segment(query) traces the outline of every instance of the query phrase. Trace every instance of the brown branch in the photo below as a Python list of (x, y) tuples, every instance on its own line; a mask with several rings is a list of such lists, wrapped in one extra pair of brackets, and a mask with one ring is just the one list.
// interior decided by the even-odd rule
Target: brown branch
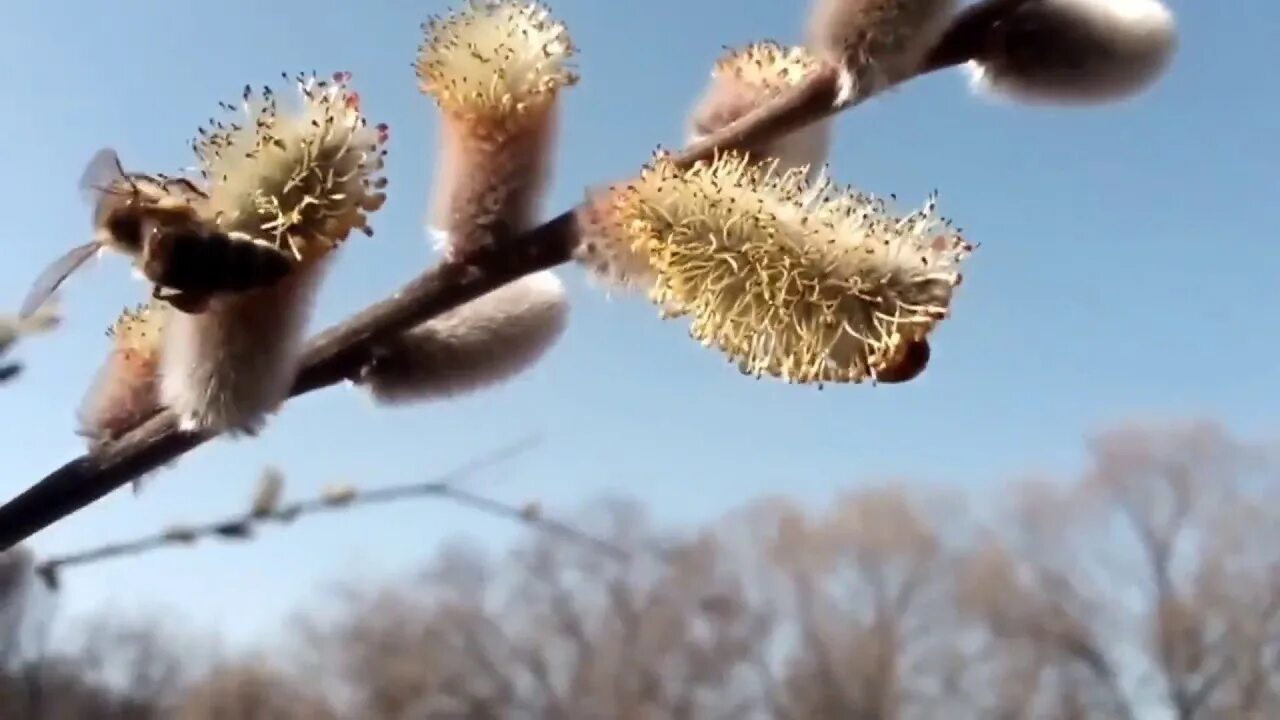
[[(491, 245), (459, 260), (439, 264), (392, 295), (309, 341), (291, 398), (354, 377), (369, 362), (378, 343), (478, 297), (524, 275), (568, 262), (579, 239), (575, 208), (518, 237), (497, 237)], [(0, 508), (0, 549), (6, 549), (125, 484), (175, 460), (213, 438), (214, 434), (180, 431), (172, 414), (164, 410), (115, 442), (64, 465)], [(717, 148), (742, 146), (792, 130), (832, 112), (836, 89), (834, 70), (816, 73), (812, 80), (681, 153), (678, 162), (688, 165), (713, 156)]]
[(270, 523), (287, 524), (306, 516), (414, 499), (435, 498), (454, 501), (485, 513), (508, 518), (594, 546), (615, 557), (624, 556), (623, 551), (560, 522), (546, 518), (460, 488), (457, 484), (485, 468), (513, 458), (535, 447), (539, 440), (535, 437), (529, 437), (481, 456), (428, 481), (365, 489), (351, 488), (345, 493), (325, 492), (316, 497), (291, 503), (284, 503), (269, 511), (256, 513), (252, 510), (196, 525), (173, 525), (162, 531), (130, 540), (106, 544), (86, 550), (51, 557), (36, 564), (35, 571), (43, 577), (54, 577), (63, 568), (119, 557), (135, 555), (168, 547), (184, 547), (206, 538), (244, 540), (252, 538), (255, 528)]
[[(380, 343), (527, 274), (569, 262), (580, 238), (576, 207), (519, 236), (496, 233), (492, 243), (456, 260), (440, 263), (390, 296), (313, 338), (308, 344), (291, 398), (356, 377), (369, 362)], [(163, 410), (114, 443), (70, 461), (0, 508), (0, 550), (7, 549), (125, 484), (174, 461), (215, 436), (211, 434), (179, 431), (172, 414)], [(686, 167), (713, 157), (719, 150), (751, 147), (808, 125), (868, 99), (861, 95), (837, 108), (840, 69), (826, 64), (805, 81), (675, 156), (676, 164)], [(947, 43), (968, 43), (971, 33), (945, 39), (922, 74), (962, 62), (963, 52), (947, 51)]]

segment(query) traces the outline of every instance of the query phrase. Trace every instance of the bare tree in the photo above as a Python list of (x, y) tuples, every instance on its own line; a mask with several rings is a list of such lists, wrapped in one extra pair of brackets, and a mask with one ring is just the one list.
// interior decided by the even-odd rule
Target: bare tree
[(78, 645), (48, 653), (0, 676), (0, 708), (14, 716), (50, 720), (74, 717), (203, 720), (207, 718), (422, 720), (510, 718), (663, 720), (688, 718), (1050, 720), (1120, 720), (1158, 713), (1180, 720), (1259, 720), (1280, 714), (1280, 517), (1280, 454), (1204, 424), (1121, 426), (1100, 433), (1089, 445), (1089, 466), (1074, 480), (1023, 480), (1001, 488), (1001, 499), (979, 518), (953, 495), (895, 482), (867, 486), (815, 512), (783, 499), (764, 499), (693, 531), (662, 530), (633, 502), (606, 500), (585, 509), (579, 531), (620, 552), (606, 553), (564, 534), (538, 533), (497, 555), (458, 541), (438, 550), (420, 574), (391, 583), (350, 587), (301, 616), (293, 653), (203, 662), (204, 653), (158, 627), (109, 618), (81, 633)]
[(182, 693), (172, 714), (173, 720), (337, 720), (337, 716), (325, 700), (315, 697), (300, 679), (283, 677), (279, 670), (259, 661), (245, 660), (238, 662), (219, 665)]

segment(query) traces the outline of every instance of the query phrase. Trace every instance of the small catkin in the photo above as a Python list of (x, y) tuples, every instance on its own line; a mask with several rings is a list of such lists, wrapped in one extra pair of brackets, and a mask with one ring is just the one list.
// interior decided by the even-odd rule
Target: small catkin
[(525, 230), (536, 222), (551, 170), (557, 128), (558, 100), (561, 90), (579, 81), (571, 61), (576, 51), (565, 27), (551, 18), (548, 10), (537, 3), (512, 0), (473, 0), (460, 10), (424, 24), (425, 37), (416, 64), (421, 91), (434, 99), (442, 114), (440, 151), (429, 225), (448, 256), (487, 245), (495, 235)]
[(347, 86), (349, 75), (338, 72), (331, 81), (299, 76), (300, 109), (283, 113), (269, 87), (258, 96), (247, 85), (243, 95), (244, 119), (203, 129), (194, 144), (208, 186), (210, 215), (222, 231), (253, 236), (293, 255), (296, 267), (276, 285), (257, 291), (214, 297), (205, 313), (174, 315), (166, 330), (162, 364), (161, 399), (178, 415), (181, 428), (255, 433), (288, 396), (315, 296), (333, 252), (355, 229), (372, 235), (366, 218), (384, 204), (386, 180), (381, 175), (388, 132), (385, 125), (370, 126), (360, 111), (358, 95)]
[(904, 217), (890, 214), (880, 199), (832, 185), (824, 179), (811, 183), (800, 169), (777, 173), (773, 163), (753, 163), (739, 153), (728, 153), (682, 170), (662, 153), (633, 181), (598, 195), (583, 220), (607, 267), (643, 268), (628, 278), (631, 287), (643, 287), (667, 317), (690, 316), (692, 336), (706, 346), (719, 349), (745, 373), (801, 383), (861, 382), (885, 372), (888, 381), (903, 381), (904, 363), (928, 363), (926, 337), (949, 312), (953, 290), (961, 281), (960, 265), (972, 249), (937, 213), (932, 196), (923, 209)]
[(327, 257), (306, 261), (271, 288), (212, 299), (208, 310), (198, 315), (175, 313), (165, 334), (161, 390), (165, 404), (177, 413), (183, 429), (229, 430), (254, 434), (286, 398), (292, 384), (314, 298), (328, 262)]
[[(536, 2), (472, 1), (460, 10), (426, 23), (417, 62), (421, 91), (433, 98), (442, 112), (440, 156), (430, 225), (447, 259), (485, 248), (495, 237), (522, 232), (535, 225), (548, 182), (554, 147), (559, 93), (578, 79), (570, 64), (575, 50), (565, 28)], [(552, 272), (539, 272), (516, 281), (417, 327), (379, 349), (377, 360), (365, 369), (360, 381), (380, 403), (398, 403), (450, 397), (472, 392), (512, 377), (536, 362), (562, 334), (569, 306), (560, 280)]]
[[(787, 48), (775, 42), (763, 41), (730, 52), (718, 59), (711, 73), (711, 80), (691, 112), (687, 140), (692, 144), (724, 128), (775, 98), (783, 92), (799, 84), (820, 67), (819, 61), (808, 51), (802, 48)], [(811, 178), (816, 177), (826, 161), (831, 141), (831, 124), (829, 118), (824, 118), (783, 136), (744, 150), (757, 159), (777, 159), (779, 169), (807, 168)]]
[(1153, 84), (1168, 67), (1178, 44), (1174, 15), (1160, 0), (1027, 0), (991, 24), (968, 65), (973, 87), (982, 93), (1009, 98), (1023, 103), (1082, 104), (1109, 102), (1137, 94)]
[(809, 45), (821, 58), (841, 64), (843, 70), (838, 104), (844, 104), (855, 99), (864, 99), (909, 79), (917, 73), (930, 50), (945, 31), (956, 7), (956, 0), (814, 0), (808, 24)]
[(133, 428), (159, 409), (159, 382), (158, 377), (163, 333), (168, 319), (172, 313), (166, 304), (153, 301), (132, 309), (126, 309), (108, 331), (113, 346), (108, 357), (88, 391), (79, 411), (80, 434), (88, 438), (94, 444), (112, 441)]
[(552, 271), (541, 271), (521, 278), (421, 325), (381, 349), (377, 358), (365, 371), (362, 381), (379, 402), (396, 403), (455, 397), (505, 381), (534, 365), (560, 337), (567, 323), (568, 307), (564, 286)]

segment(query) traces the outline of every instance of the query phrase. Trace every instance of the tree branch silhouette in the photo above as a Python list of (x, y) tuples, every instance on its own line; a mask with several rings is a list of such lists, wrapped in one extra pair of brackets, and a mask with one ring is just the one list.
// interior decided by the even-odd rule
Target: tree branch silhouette
[[(308, 344), (290, 398), (358, 377), (374, 357), (380, 343), (530, 273), (569, 262), (579, 241), (578, 208), (572, 208), (528, 232), (515, 234), (495, 229), (491, 242), (441, 262), (384, 299), (314, 337)], [(6, 549), (124, 485), (175, 461), (214, 437), (215, 433), (179, 431), (174, 414), (162, 410), (116, 441), (69, 461), (0, 508), (0, 550)], [(790, 133), (863, 102), (884, 88), (855, 86), (851, 96), (843, 97), (846, 69), (827, 60), (807, 79), (674, 156), (674, 164), (686, 168), (726, 150), (745, 149)], [(916, 77), (966, 62), (982, 27), (1003, 11), (1015, 10), (1018, 3), (987, 0), (983, 17), (974, 20), (975, 11), (963, 12), (951, 31), (944, 34)]]
[(204, 539), (235, 541), (252, 540), (255, 535), (255, 528), (272, 524), (287, 525), (303, 517), (402, 501), (432, 498), (454, 502), (484, 513), (513, 520), (593, 547), (617, 559), (625, 559), (629, 556), (624, 550), (562, 522), (543, 516), (540, 511), (511, 505), (463, 488), (458, 484), (481, 470), (514, 458), (534, 448), (541, 441), (537, 436), (531, 436), (478, 457), (458, 467), (425, 481), (370, 488), (342, 485), (329, 486), (317, 496), (298, 501), (275, 504), (271, 507), (257, 508), (197, 524), (173, 524), (160, 531), (132, 539), (104, 544), (90, 549), (53, 556), (36, 563), (35, 571), (54, 586), (60, 569), (116, 558), (135, 555), (166, 548), (190, 546)]
[[(388, 297), (310, 340), (291, 398), (353, 378), (370, 361), (380, 341), (392, 337), (527, 274), (569, 262), (580, 236), (574, 207), (522, 236), (496, 236), (491, 244), (454, 260), (441, 262)], [(69, 461), (0, 508), (0, 549), (6, 549), (120, 487), (175, 460), (213, 438), (214, 434), (180, 431), (172, 414), (163, 410), (115, 442)], [(683, 167), (714, 156), (718, 150), (743, 146), (785, 133), (836, 112), (837, 70), (829, 68), (812, 76), (809, 81), (677, 155)]]

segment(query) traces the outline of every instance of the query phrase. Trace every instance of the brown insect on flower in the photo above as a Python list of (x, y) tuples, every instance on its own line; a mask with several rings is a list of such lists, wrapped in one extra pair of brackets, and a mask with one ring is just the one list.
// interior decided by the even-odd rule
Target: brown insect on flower
[(248, 237), (238, 237), (219, 231), (202, 210), (208, 196), (191, 180), (126, 171), (114, 149), (103, 148), (94, 155), (82, 175), (80, 190), (93, 200), (94, 236), (89, 242), (76, 246), (49, 264), (34, 281), (21, 310), (22, 317), (37, 310), (66, 280), (92, 258), (109, 249), (133, 259), (136, 273), (153, 284), (152, 297), (164, 300), (181, 312), (202, 313), (211, 296), (271, 286), (292, 269), (289, 257), (275, 247)]
[[(808, 50), (797, 47), (788, 48), (771, 41), (763, 41), (730, 51), (717, 60), (711, 74), (711, 80), (690, 114), (687, 141), (695, 143), (724, 128), (803, 81), (822, 65)], [(776, 158), (780, 169), (807, 167), (811, 178), (817, 176), (826, 160), (831, 143), (831, 123), (827, 117), (756, 147), (741, 148), (757, 159)]]
[(558, 99), (561, 91), (579, 81), (571, 61), (576, 51), (564, 25), (554, 20), (541, 4), (516, 0), (474, 0), (448, 16), (434, 18), (424, 25), (425, 40), (420, 48), (416, 65), (421, 90), (435, 100), (442, 114), (439, 162), (429, 225), (447, 255), (486, 245), (496, 233), (517, 233), (531, 226), (537, 219), (550, 172), (557, 128)]
[(594, 254), (580, 250), (580, 258), (593, 267), (626, 267), (636, 269), (626, 279), (628, 286), (645, 289), (667, 317), (689, 316), (693, 338), (726, 354), (744, 373), (802, 383), (859, 382), (884, 376), (887, 382), (902, 382), (918, 375), (928, 362), (927, 335), (949, 314), (953, 291), (961, 280), (960, 266), (972, 249), (937, 213), (932, 196), (922, 209), (902, 217), (889, 213), (882, 200), (820, 180), (810, 183), (801, 169), (777, 172), (774, 162), (754, 163), (740, 153), (727, 153), (684, 170), (660, 153), (634, 181), (598, 193), (582, 218), (587, 236), (594, 239)]
[(256, 96), (248, 86), (243, 95), (243, 118), (203, 129), (194, 144), (208, 188), (208, 210), (221, 230), (255, 237), (289, 254), (295, 267), (281, 280), (269, 288), (211, 299), (208, 309), (199, 314), (174, 316), (166, 329), (162, 366), (161, 399), (178, 415), (182, 428), (255, 432), (286, 398), (296, 372), (301, 344), (315, 294), (334, 250), (356, 229), (371, 235), (367, 217), (384, 204), (386, 180), (381, 176), (388, 133), (385, 126), (371, 126), (361, 112), (358, 97), (348, 88), (349, 73), (336, 73), (330, 81), (310, 76), (296, 77), (301, 106), (290, 112), (280, 109), (276, 95), (268, 88)]

